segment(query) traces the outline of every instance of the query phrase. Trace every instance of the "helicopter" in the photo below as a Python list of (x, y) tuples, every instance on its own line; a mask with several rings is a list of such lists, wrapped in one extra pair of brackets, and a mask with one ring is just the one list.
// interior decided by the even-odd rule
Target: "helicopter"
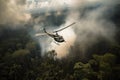
[[(61, 29), (57, 30), (52, 33), (48, 33), (44, 27), (43, 30), (45, 34), (44, 35), (46, 34), (51, 37), (57, 42), (60, 43), (65, 42), (65, 38), (64, 40), (63, 36), (62, 36), (57, 33), (75, 24), (75, 22)], [(40, 34), (36, 34), (35, 36), (40, 36)]]

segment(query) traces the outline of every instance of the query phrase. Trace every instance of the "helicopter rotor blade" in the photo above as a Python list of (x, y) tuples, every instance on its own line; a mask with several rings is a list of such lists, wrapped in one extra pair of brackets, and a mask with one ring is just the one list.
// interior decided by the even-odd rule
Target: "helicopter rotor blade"
[(47, 34), (45, 33), (39, 33), (35, 34), (36, 37), (43, 36)]
[(61, 29), (54, 31), (53, 33), (61, 31), (75, 24), (75, 22)]

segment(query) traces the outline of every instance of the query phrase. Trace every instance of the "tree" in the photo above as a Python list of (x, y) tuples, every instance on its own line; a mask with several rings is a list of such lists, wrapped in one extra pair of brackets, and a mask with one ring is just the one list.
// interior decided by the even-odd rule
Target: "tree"
[(83, 64), (85, 63), (80, 62), (76, 62), (78, 63), (75, 63), (74, 70), (74, 76), (77, 80), (81, 80), (90, 76), (88, 76), (91, 72), (91, 67), (89, 63)]
[[(115, 63), (116, 56), (110, 53), (106, 53), (106, 54), (100, 56), (98, 55), (93, 55), (93, 59), (95, 59), (90, 62), (92, 66), (93, 63), (97, 64), (99, 65), (95, 67), (99, 68), (97, 72), (97, 75), (98, 79), (103, 80), (109, 80), (111, 77), (113, 68), (112, 68)], [(94, 60), (95, 60), (95, 61), (94, 62)], [(96, 63), (96, 62), (97, 62), (98, 63)]]
[(16, 51), (11, 55), (14, 57), (20, 57), (25, 56), (31, 53), (30, 52), (30, 51), (26, 49), (21, 49)]

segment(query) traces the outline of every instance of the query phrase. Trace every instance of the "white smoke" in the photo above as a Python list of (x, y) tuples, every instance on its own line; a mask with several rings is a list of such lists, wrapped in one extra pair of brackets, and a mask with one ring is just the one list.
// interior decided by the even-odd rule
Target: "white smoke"
[(76, 0), (74, 1), (78, 1), (77, 3), (77, 5), (79, 1), (79, 5), (82, 5), (82, 6), (78, 6), (76, 7), (75, 5), (75, 8), (80, 9), (78, 8), (83, 6), (84, 5), (81, 3), (85, 3), (84, 6), (87, 6), (92, 4), (93, 6), (93, 2), (96, 2), (102, 5), (103, 6), (101, 6), (98, 8), (92, 11), (84, 13), (86, 14), (84, 19), (83, 20), (80, 16), (81, 12), (76, 11), (75, 13), (75, 11), (70, 13), (67, 20), (65, 21), (67, 22), (71, 22), (75, 21), (78, 23), (72, 28), (74, 28), (77, 35), (77, 40), (76, 40), (79, 45), (80, 43), (80, 46), (78, 46), (80, 50), (81, 49), (84, 53), (87, 49), (87, 48), (91, 47), (94, 44), (100, 40), (100, 38), (105, 38), (103, 39), (107, 40), (111, 42), (114, 42), (115, 30), (116, 30), (115, 25), (111, 22), (105, 19), (105, 18), (110, 15), (104, 16), (102, 15), (111, 7), (113, 7), (113, 3), (114, 4), (116, 3), (110, 0), (107, 0), (108, 3), (105, 2), (107, 1), (96, 0), (92, 0), (82, 1), (84, 2)]
[(0, 11), (0, 16), (1, 20), (0, 18), (0, 24), (21, 24), (22, 22), (22, 24), (27, 22), (31, 17), (30, 14), (25, 13), (25, 2), (24, 1), (26, 0), (1, 0), (0, 3), (1, 8), (0, 6), (1, 13)]
[[(107, 1), (101, 0), (69, 0), (69, 4), (70, 8), (69, 13), (67, 15), (67, 19), (66, 17), (65, 23), (58, 27), (64, 27), (74, 22), (76, 22), (76, 24), (58, 33), (61, 35), (65, 38), (66, 42), (64, 43), (58, 43), (61, 45), (57, 45), (53, 42), (50, 42), (53, 40), (50, 38), (46, 38), (46, 40), (42, 41), (44, 46), (43, 48), (49, 51), (54, 49), (57, 53), (57, 57), (60, 58), (65, 57), (69, 53), (71, 46), (73, 46), (83, 51), (84, 53), (87, 49), (87, 48), (91, 47), (91, 46), (99, 41), (100, 41), (101, 38), (107, 40), (111, 42), (114, 42), (114, 38), (116, 29), (114, 24), (110, 21), (109, 21), (105, 18), (110, 16), (109, 15), (105, 15), (106, 12), (115, 5), (118, 4), (118, 0), (115, 0), (115, 2), (111, 0), (105, 0)], [(95, 7), (94, 8), (93, 10), (87, 10), (85, 9), (91, 7), (91, 6)], [(76, 46), (75, 43), (78, 44), (80, 45), (78, 46)], [(57, 2), (56, 5), (57, 7)], [(87, 12), (84, 12), (85, 11)], [(41, 42), (40, 43), (41, 45)]]
[[(111, 42), (114, 42), (115, 30), (116, 30), (115, 25), (111, 22), (107, 20), (103, 17), (107, 17), (102, 15), (104, 14), (103, 13), (107, 11), (111, 6), (112, 8), (114, 3), (115, 5), (115, 1), (113, 4), (112, 2), (114, 1), (109, 0), (105, 1), (95, 0), (84, 0), (78, 1), (80, 0), (74, 0), (72, 5), (73, 11), (71, 10), (67, 17), (66, 22), (65, 24), (74, 22), (75, 20), (76, 24), (75, 26), (74, 24), (72, 28), (76, 31), (72, 33), (76, 33), (75, 35), (71, 35), (69, 39), (68, 37), (68, 41), (71, 41), (72, 39), (72, 42), (68, 42), (68, 44), (64, 43), (66, 44), (61, 44), (60, 48), (59, 46), (55, 46), (55, 48), (54, 48), (58, 54), (58, 56), (56, 57), (60, 58), (66, 56), (69, 52), (70, 47), (68, 47), (69, 45), (74, 46), (74, 44), (75, 40), (78, 45), (79, 43), (79, 46), (75, 47), (79, 49), (84, 53), (87, 49), (87, 48), (91, 47), (91, 46), (101, 40), (99, 39), (102, 38)], [(86, 16), (83, 20), (80, 16), (82, 12), (81, 12), (77, 10), (83, 7), (88, 6), (92, 4), (96, 5), (93, 3), (98, 3), (102, 5), (103, 6), (101, 6), (94, 10), (89, 12), (85, 13), (86, 15), (84, 16)], [(71, 34), (71, 32), (67, 32), (62, 35), (64, 36), (68, 34)], [(64, 47), (67, 46), (67, 48)], [(77, 35), (77, 39), (76, 37)], [(53, 44), (52, 46), (54, 46)], [(109, 3), (106, 3), (107, 2)]]

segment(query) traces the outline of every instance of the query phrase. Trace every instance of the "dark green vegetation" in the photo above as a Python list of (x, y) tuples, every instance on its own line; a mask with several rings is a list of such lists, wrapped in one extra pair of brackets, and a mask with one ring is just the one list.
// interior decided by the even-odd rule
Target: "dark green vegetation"
[[(47, 52), (42, 58), (41, 56), (40, 47), (36, 40), (33, 40), (29, 34), (28, 33), (26, 29), (11, 29), (7, 28), (5, 29), (1, 29), (0, 42), (0, 80), (120, 80), (120, 66), (119, 61), (120, 51), (120, 47), (119, 43), (116, 45), (112, 45), (108, 48), (109, 47), (102, 47), (96, 46), (92, 48), (94, 48), (93, 50), (91, 49), (90, 56), (86, 61), (82, 60), (79, 57), (78, 59), (79, 52), (74, 52), (67, 56), (69, 57), (65, 58), (64, 58), (60, 60), (55, 58), (56, 55), (54, 51)], [(99, 55), (101, 54), (91, 54), (92, 52), (101, 53), (103, 54)], [(98, 51), (100, 50), (104, 52), (104, 53)], [(70, 56), (74, 54), (75, 56)], [(93, 51), (94, 50), (95, 48), (95, 51)]]

